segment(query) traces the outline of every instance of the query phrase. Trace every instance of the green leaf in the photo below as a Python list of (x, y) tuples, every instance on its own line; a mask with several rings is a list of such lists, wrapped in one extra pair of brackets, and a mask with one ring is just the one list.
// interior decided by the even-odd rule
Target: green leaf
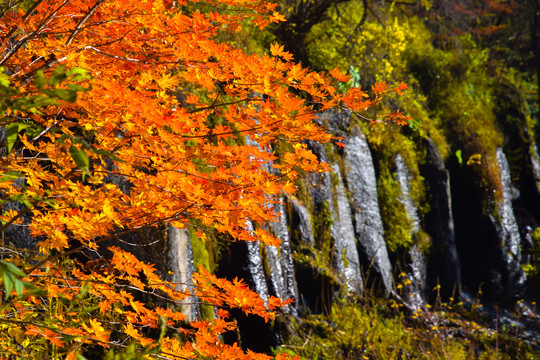
[(90, 86), (86, 88), (80, 85), (74, 84), (68, 84), (67, 86), (69, 90), (77, 92), (82, 92), (89, 91), (91, 88), (91, 86)]
[(26, 277), (27, 275), (15, 265), (12, 263), (5, 261), (0, 261), (0, 262), (5, 268), (5, 270), (15, 275), (23, 277)]
[(159, 319), (160, 332), (159, 341), (157, 342), (161, 342), (163, 339), (165, 335), (167, 330), (166, 323), (167, 323), (165, 319), (160, 315), (157, 316), (159, 316), (158, 321)]
[(74, 145), (70, 145), (69, 152), (77, 166), (86, 173), (89, 174), (89, 159), (85, 151), (81, 149), (80, 149)]
[(10, 153), (12, 149), (18, 138), (18, 136), (19, 132), (30, 126), (30, 124), (18, 123), (11, 123), (7, 130), (7, 134), (6, 138), (7, 138), (8, 153)]
[(38, 135), (43, 131), (43, 128), (39, 126), (35, 125), (36, 126), (31, 126), (26, 129), (26, 133), (29, 138), (33, 138)]
[(14, 282), (14, 288), (17, 294), (18, 295), (22, 295), (23, 291), (23, 282), (21, 280), (17, 279)]
[(11, 181), (15, 180), (24, 176), (25, 175), (15, 171), (8, 171), (0, 174), (0, 182), (4, 182)]
[(92, 78), (91, 77), (86, 69), (80, 68), (73, 68), (69, 70), (68, 70), (66, 74), (69, 77), (76, 81), (90, 80)]
[(79, 294), (77, 294), (74, 298), (78, 300), (82, 300), (83, 299), (87, 296), (90, 286), (88, 282), (84, 282), (84, 283), (81, 287)]
[(62, 100), (72, 103), (76, 101), (77, 97), (77, 93), (74, 91), (68, 89), (64, 89), (60, 88), (62, 89), (55, 89), (53, 93), (54, 95)]
[(29, 197), (36, 202), (37, 202), (48, 205), (55, 210), (58, 209), (58, 202), (56, 199), (42, 196), (38, 195), (33, 195)]
[(10, 273), (6, 271), (4, 273), (3, 271), (3, 276), (4, 284), (6, 291), (5, 295), (5, 299), (9, 299), (8, 298), (13, 288), (13, 280), (15, 279), (13, 274)]
[(33, 295), (36, 296), (45, 296), (47, 295), (47, 291), (45, 289), (38, 287), (33, 284), (27, 282), (23, 282), (23, 287), (27, 290), (27, 294)]
[(79, 314), (84, 315), (90, 314), (95, 311), (99, 310), (99, 306), (92, 306), (90, 307), (86, 306), (88, 307), (84, 307), (79, 310)]
[(10, 87), (10, 83), (9, 78), (4, 72), (5, 68), (4, 67), (0, 67), (0, 87), (4, 87), (6, 88)]
[(455, 155), (457, 158), (459, 165), (462, 165), (463, 161), (462, 156), (462, 152), (461, 150), (457, 150), (455, 153)]
[(18, 202), (24, 205), (29, 208), (33, 207), (33, 204), (29, 201), (29, 197), (24, 193), (23, 194), (19, 194), (11, 195), (9, 198), (11, 201)]
[(126, 163), (124, 162), (126, 161), (122, 159), (117, 156), (111, 152), (104, 150), (99, 149), (91, 148), (92, 152), (93, 152), (99, 155), (103, 158), (107, 157), (118, 162)]
[(34, 83), (39, 90), (43, 89), (47, 83), (46, 77), (45, 76), (42, 70), (39, 71), (38, 70), (34, 76)]
[(67, 79), (67, 77), (65, 69), (65, 65), (59, 65), (59, 66), (55, 68), (48, 81), (51, 86), (54, 87), (58, 86), (60, 83)]
[(61, 99), (65, 101), (70, 102), (72, 103), (76, 101), (78, 95), (76, 90), (68, 89), (55, 89), (55, 94)]

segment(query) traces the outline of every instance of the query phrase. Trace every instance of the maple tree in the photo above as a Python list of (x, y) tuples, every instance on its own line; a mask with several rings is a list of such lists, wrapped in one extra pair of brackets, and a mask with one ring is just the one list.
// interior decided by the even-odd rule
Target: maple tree
[[(277, 218), (272, 205), (279, 201), (279, 194), (295, 192), (294, 180), (299, 171), (327, 171), (305, 145), (305, 139), (327, 143), (333, 137), (313, 122), (317, 112), (340, 106), (357, 113), (375, 105), (385, 93), (405, 89), (403, 84), (393, 89), (384, 83), (373, 86), (373, 96), (357, 88), (343, 95), (333, 85), (348, 78), (336, 69), (328, 75), (303, 69), (281, 45), (272, 44), (269, 56), (250, 55), (224, 41), (226, 34), (240, 31), (244, 21), (261, 27), (284, 20), (271, 2), (238, 0), (176, 1), (39, 0), (3, 2), (0, 8), (0, 87), (5, 139), (1, 169), (2, 231), (30, 214), (29, 228), (39, 251), (28, 253), (18, 248), (5, 253), (0, 266), (6, 293), (0, 312), (0, 354), (5, 357), (43, 352), (73, 360), (92, 348), (106, 349), (111, 359), (120, 351), (136, 356), (168, 358), (265, 359), (269, 357), (223, 344), (218, 335), (233, 328), (226, 309), (235, 308), (270, 319), (286, 301), (272, 297), (266, 303), (242, 282), (219, 279), (202, 268), (194, 276), (194, 291), (178, 291), (176, 285), (161, 278), (153, 265), (145, 263), (118, 246), (109, 246), (98, 267), (73, 260), (68, 256), (88, 248), (103, 256), (101, 244), (138, 230), (167, 223), (180, 228), (193, 227), (203, 240), (208, 229), (231, 239), (280, 245), (264, 226), (246, 227), (246, 220), (261, 225)], [(192, 295), (219, 308), (214, 319), (189, 321), (175, 308), (144, 304), (137, 295), (155, 296), (177, 305)], [(278, 159), (271, 148), (276, 141), (290, 143), (290, 151)], [(404, 115), (390, 114), (388, 121), (406, 121)]]

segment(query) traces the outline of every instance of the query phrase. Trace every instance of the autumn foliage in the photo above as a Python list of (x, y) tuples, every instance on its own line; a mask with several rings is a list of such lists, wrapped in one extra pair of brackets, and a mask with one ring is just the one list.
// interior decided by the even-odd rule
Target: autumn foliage
[[(266, 303), (242, 282), (219, 279), (202, 268), (194, 277), (194, 296), (219, 308), (214, 319), (200, 319), (190, 323), (175, 307), (193, 294), (179, 291), (176, 285), (161, 279), (153, 266), (116, 246), (107, 247), (109, 257), (100, 259), (100, 266), (85, 265), (68, 256), (89, 248), (104, 257), (101, 244), (114, 242), (117, 236), (168, 223), (179, 228), (193, 227), (204, 240), (209, 229), (226, 239), (258, 241), (274, 246), (280, 243), (262, 226), (246, 227), (246, 220), (261, 225), (276, 218), (272, 205), (281, 193), (294, 193), (297, 172), (327, 170), (305, 146), (305, 139), (326, 143), (333, 138), (313, 122), (317, 112), (341, 106), (351, 112), (363, 111), (377, 103), (385, 92), (404, 90), (403, 84), (394, 89), (383, 83), (374, 86), (372, 96), (357, 88), (343, 95), (334, 86), (336, 82), (348, 80), (337, 68), (328, 75), (311, 71), (293, 62), (292, 56), (276, 43), (265, 56), (247, 54), (227, 42), (227, 35), (239, 31), (247, 21), (261, 28), (284, 19), (270, 2), (238, 0), (178, 1), (39, 0), (1, 3), (0, 10), (0, 87), (5, 137), (1, 168), (2, 230), (30, 215), (29, 228), (40, 252), (6, 251), (1, 265), (6, 293), (0, 312), (0, 355), (7, 359), (38, 354), (73, 359), (91, 349), (103, 348), (102, 353), (130, 352), (142, 356), (166, 358), (265, 359), (269, 356), (242, 351), (238, 346), (222, 344), (218, 335), (233, 328), (226, 309), (235, 308), (270, 319), (283, 302), (273, 297)], [(165, 299), (171, 306), (148, 305), (137, 299), (140, 293)], [(271, 148), (276, 141), (290, 143), (290, 151), (278, 159)], [(406, 118), (395, 113), (386, 119), (401, 122)], [(8, 206), (15, 202), (24, 206)]]

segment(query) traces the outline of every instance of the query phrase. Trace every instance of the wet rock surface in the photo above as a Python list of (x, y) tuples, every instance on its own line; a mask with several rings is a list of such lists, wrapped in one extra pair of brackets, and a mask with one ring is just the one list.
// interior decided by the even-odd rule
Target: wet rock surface
[[(425, 292), (426, 288), (426, 266), (424, 256), (419, 249), (418, 245), (414, 244), (408, 252), (407, 257), (406, 272), (409, 283), (406, 287), (407, 299), (406, 299), (413, 308), (419, 309), (424, 305), (426, 296)], [(396, 165), (397, 179), (401, 189), (401, 196), (400, 201), (404, 204), (408, 218), (411, 223), (411, 228), (412, 236), (420, 230), (420, 220), (417, 209), (410, 195), (410, 190), (411, 174), (400, 154), (396, 155)]]
[(370, 268), (365, 268), (364, 273), (373, 272), (378, 276), (375, 282), (379, 282), (383, 291), (388, 294), (392, 288), (392, 270), (383, 234), (383, 227), (378, 205), (377, 184), (371, 153), (364, 136), (360, 134), (347, 138), (344, 142), (344, 166), (346, 185), (351, 194), (352, 209), (356, 235), (362, 264), (370, 264)]
[(425, 140), (426, 158), (425, 164), (420, 168), (421, 174), (425, 178), (426, 190), (429, 201), (429, 210), (424, 219), (424, 229), (430, 235), (432, 243), (429, 262), (427, 266), (427, 280), (429, 289), (440, 284), (440, 294), (430, 294), (431, 302), (435, 296), (442, 296), (443, 301), (453, 296), (458, 299), (461, 287), (461, 266), (456, 244), (449, 171), (445, 167), (442, 157), (432, 140)]

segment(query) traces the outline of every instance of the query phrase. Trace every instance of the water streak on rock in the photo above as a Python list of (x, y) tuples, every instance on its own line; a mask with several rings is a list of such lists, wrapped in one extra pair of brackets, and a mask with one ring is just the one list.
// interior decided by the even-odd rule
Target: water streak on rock
[(285, 212), (285, 208), (283, 204), (276, 204), (276, 211), (280, 213), (279, 221), (273, 222), (271, 226), (274, 232), (275, 236), (281, 240), (281, 245), (279, 249), (272, 246), (266, 246), (266, 250), (270, 269), (270, 278), (276, 296), (285, 299), (291, 299), (295, 300), (295, 304), (287, 306), (285, 310), (296, 316), (297, 314), (296, 304), (298, 303), (298, 292), (294, 269), (290, 239), (289, 233), (287, 227), (287, 216)]
[(336, 207), (332, 206), (333, 212), (333, 222), (331, 230), (331, 236), (335, 245), (337, 254), (337, 263), (339, 272), (344, 275), (348, 292), (361, 294), (363, 290), (363, 283), (358, 252), (356, 242), (350, 207), (341, 175), (339, 164), (335, 163), (331, 166), (337, 179), (335, 186)]
[(407, 216), (411, 222), (412, 226), (412, 231), (417, 232), (420, 228), (420, 219), (418, 215), (418, 211), (410, 195), (410, 188), (411, 176), (410, 172), (401, 155), (399, 154), (395, 158), (396, 165), (397, 179), (400, 186), (401, 192), (401, 196), (400, 200), (405, 207)]
[[(172, 277), (171, 281), (177, 283), (177, 290), (183, 292), (191, 292), (191, 288), (193, 284), (191, 279), (192, 275), (195, 271), (192, 251), (190, 239), (187, 229), (179, 229), (169, 225), (168, 228), (168, 240), (169, 248), (168, 255), (169, 267), (172, 272)], [(197, 309), (194, 304), (198, 303), (196, 297), (190, 296), (182, 302), (181, 311), (187, 318), (189, 322), (195, 320), (197, 313)]]
[(371, 154), (364, 136), (360, 135), (349, 137), (345, 142), (344, 157), (346, 180), (347, 186), (351, 193), (355, 225), (355, 232), (360, 250), (372, 266), (373, 270), (377, 273), (382, 281), (383, 289), (387, 295), (392, 289), (391, 265), (383, 235), (383, 227), (379, 209), (375, 171)]
[(293, 226), (297, 228), (300, 242), (309, 245), (314, 246), (315, 244), (314, 236), (312, 226), (311, 220), (311, 216), (307, 210), (298, 200), (291, 198), (292, 210)]
[[(264, 301), (267, 302), (269, 297), (269, 292), (268, 287), (266, 282), (266, 278), (262, 261), (261, 256), (261, 245), (259, 241), (250, 242), (250, 241), (246, 243), (248, 256), (247, 263), (247, 269), (249, 273), (254, 286), (253, 290), (257, 292)], [(253, 231), (253, 226), (251, 221), (246, 221), (248, 231)]]
[(508, 273), (508, 278), (507, 280), (510, 296), (515, 297), (519, 297), (525, 284), (526, 276), (522, 269), (520, 264), (521, 258), (521, 252), (520, 247), (521, 239), (518, 226), (514, 214), (511, 201), (512, 197), (512, 192), (511, 175), (509, 165), (502, 148), (497, 148), (497, 158), (499, 165), (502, 189), (502, 198), (497, 204), (498, 210), (500, 217), (500, 225), (496, 226), (498, 234), (501, 239), (504, 247), (503, 252), (506, 263), (506, 269)]
[[(410, 282), (406, 288), (408, 295), (410, 305), (417, 309), (421, 308), (425, 303), (426, 266), (423, 255), (419, 250), (418, 246), (415, 244), (408, 253), (407, 276)], [(420, 230), (420, 219), (418, 215), (418, 211), (410, 195), (410, 190), (411, 174), (400, 154), (396, 155), (397, 180), (400, 185), (401, 193), (400, 201), (404, 204), (407, 215), (412, 224), (411, 235)]]

